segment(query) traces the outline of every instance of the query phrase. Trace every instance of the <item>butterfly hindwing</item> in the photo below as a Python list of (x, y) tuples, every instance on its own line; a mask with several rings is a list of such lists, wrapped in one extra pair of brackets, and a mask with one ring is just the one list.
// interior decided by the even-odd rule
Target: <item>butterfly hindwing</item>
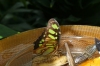
[(33, 43), (35, 44), (34, 48), (34, 52), (38, 54), (46, 55), (55, 51), (58, 47), (60, 36), (60, 28), (58, 22), (54, 19), (53, 18), (49, 20), (48, 23), (47, 28), (46, 26), (44, 33), (38, 38), (40, 39), (38, 39)]

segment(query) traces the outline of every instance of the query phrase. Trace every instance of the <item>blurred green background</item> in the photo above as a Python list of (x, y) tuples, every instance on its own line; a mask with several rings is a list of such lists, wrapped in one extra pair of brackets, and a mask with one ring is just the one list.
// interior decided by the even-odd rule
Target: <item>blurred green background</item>
[(2, 39), (8, 36), (21, 32), (31, 29), (42, 27), (45, 27), (47, 23), (47, 22), (50, 18), (54, 18), (58, 21), (60, 25), (91, 25), (100, 26), (100, 0), (0, 0), (0, 39)]

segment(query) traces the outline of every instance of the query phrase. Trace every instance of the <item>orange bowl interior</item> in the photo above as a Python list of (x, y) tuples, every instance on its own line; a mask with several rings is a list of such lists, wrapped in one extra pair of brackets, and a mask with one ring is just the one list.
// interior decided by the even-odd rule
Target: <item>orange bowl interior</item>
[[(19, 57), (20, 55), (21, 57), (24, 53), (25, 53), (27, 52), (23, 52), (21, 56), (20, 54), (18, 53), (20, 53), (26, 49), (28, 45), (29, 47), (32, 43), (33, 44), (34, 41), (40, 36), (44, 29), (45, 28), (39, 28), (37, 29), (29, 30), (15, 35), (8, 37), (2, 40), (0, 40), (0, 56), (2, 59), (0, 61), (0, 66), (5, 66), (6, 62), (8, 62), (9, 58), (11, 60), (10, 58), (12, 58), (18, 54), (19, 54)], [(60, 26), (61, 30), (61, 36), (68, 36), (66, 37), (71, 36), (82, 36), (91, 37), (95, 37), (99, 39), (100, 39), (100, 27), (93, 26), (79, 25), (62, 25), (64, 26)], [(83, 48), (87, 45), (81, 45), (83, 46), (80, 45), (79, 49), (80, 48), (85, 49)], [(18, 55), (17, 57), (15, 58), (18, 58)]]

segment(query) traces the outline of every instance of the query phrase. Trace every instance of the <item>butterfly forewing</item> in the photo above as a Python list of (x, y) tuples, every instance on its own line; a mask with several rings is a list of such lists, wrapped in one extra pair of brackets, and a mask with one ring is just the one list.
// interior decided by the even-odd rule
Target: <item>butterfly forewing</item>
[(35, 46), (34, 45), (35, 50), (34, 48), (34, 53), (45, 55), (49, 54), (55, 51), (58, 47), (60, 36), (60, 28), (58, 22), (54, 19), (53, 18), (49, 20), (48, 23), (47, 27), (45, 29), (44, 33), (34, 42)]

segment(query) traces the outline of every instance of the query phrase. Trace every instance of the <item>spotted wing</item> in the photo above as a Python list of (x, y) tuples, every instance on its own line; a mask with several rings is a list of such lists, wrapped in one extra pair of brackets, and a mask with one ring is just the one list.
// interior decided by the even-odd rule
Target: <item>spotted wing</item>
[(58, 22), (54, 19), (53, 18), (49, 20), (48, 23), (47, 27), (46, 27), (44, 32), (43, 33), (39, 38), (40, 39), (38, 39), (33, 43), (35, 44), (34, 49), (34, 53), (39, 54), (46, 55), (51, 53), (55, 51), (58, 47), (60, 36), (60, 32), (61, 34), (60, 29)]

